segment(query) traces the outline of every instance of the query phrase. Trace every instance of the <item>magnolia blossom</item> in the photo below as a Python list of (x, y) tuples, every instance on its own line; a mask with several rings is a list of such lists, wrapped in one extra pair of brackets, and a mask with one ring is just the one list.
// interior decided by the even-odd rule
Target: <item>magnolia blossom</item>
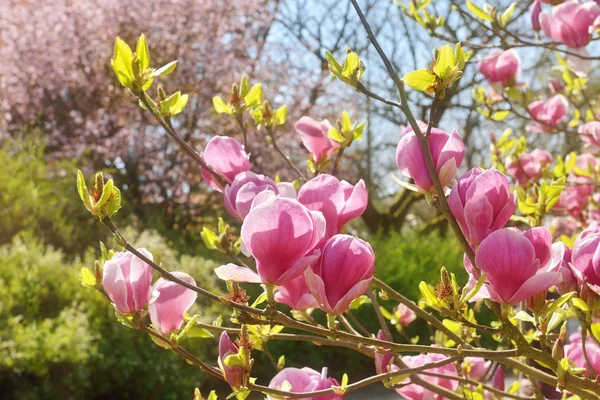
[(561, 123), (568, 112), (569, 107), (567, 99), (562, 94), (558, 94), (545, 101), (541, 100), (535, 101), (529, 104), (528, 109), (532, 117), (536, 123), (528, 128), (534, 132), (550, 132)]
[(323, 310), (329, 314), (340, 314), (346, 311), (351, 301), (364, 294), (368, 289), (373, 276), (375, 256), (370, 245), (362, 240), (351, 236), (338, 234), (329, 239), (322, 249), (322, 256), (320, 262), (313, 267), (305, 270), (306, 282), (311, 292), (315, 297)]
[[(184, 315), (196, 300), (197, 296), (196, 292), (175, 282), (161, 278), (156, 281), (153, 287), (153, 300), (149, 306), (149, 313), (152, 324), (156, 330), (165, 334), (169, 333), (180, 328), (184, 321)], [(171, 272), (175, 277), (195, 286), (196, 282), (191, 276), (183, 272)]]
[(483, 381), (488, 372), (490, 368), (492, 363), (480, 357), (466, 357), (463, 365), (466, 372), (467, 376), (473, 380), (478, 381)]
[[(586, 375), (591, 376), (588, 365), (585, 359), (583, 351), (581, 333), (574, 333), (569, 338), (570, 343), (565, 345), (565, 357), (572, 361), (576, 367), (585, 369)], [(586, 340), (586, 352), (592, 368), (596, 374), (600, 374), (600, 348), (591, 338), (587, 337)]]
[(557, 216), (552, 219), (551, 226), (551, 230), (555, 239), (559, 238), (563, 235), (570, 237), (580, 228), (580, 222), (576, 219), (570, 216), (563, 216), (561, 217)]
[(573, 273), (580, 285), (585, 285), (594, 292), (600, 295), (600, 231), (597, 229), (589, 229), (582, 232), (575, 242), (572, 255), (572, 260), (571, 265)]
[(218, 364), (225, 379), (231, 387), (239, 387), (243, 385), (244, 369), (240, 366), (235, 366), (229, 367), (225, 365), (225, 360), (227, 356), (238, 354), (238, 348), (231, 340), (226, 332), (222, 332), (219, 340), (218, 355)]
[(311, 211), (294, 199), (273, 196), (269, 199), (255, 206), (246, 217), (241, 228), (241, 237), (246, 250), (256, 259), (257, 271), (264, 283), (280, 285), (301, 275), (307, 267), (319, 260), (319, 250), (314, 249), (321, 240), (325, 232), (325, 220), (320, 212)]
[(416, 318), (416, 314), (409, 308), (405, 304), (400, 303), (399, 305), (394, 308), (393, 313), (395, 321), (402, 326), (406, 327), (412, 323)]
[(546, 150), (536, 149), (531, 152), (519, 155), (518, 160), (512, 160), (507, 166), (507, 172), (513, 177), (522, 185), (534, 179), (540, 178), (545, 169), (550, 165), (551, 165), (553, 160), (551, 155)]
[[(435, 168), (440, 180), (442, 186), (446, 187), (455, 176), (458, 168), (463, 161), (465, 148), (463, 142), (457, 131), (453, 130), (450, 134), (440, 129), (432, 128), (429, 138), (429, 143)], [(402, 136), (396, 150), (396, 159), (397, 165), (403, 175), (414, 180), (415, 186), (421, 191), (426, 192), (432, 190), (433, 184), (428, 171), (423, 152), (414, 131), (410, 131)]]
[(506, 85), (515, 80), (521, 74), (520, 62), (520, 58), (515, 49), (509, 49), (511, 50), (500, 51), (496, 51), (487, 56), (486, 58), (479, 61), (478, 66), (479, 71), (491, 84), (498, 83), (502, 85)]
[(354, 186), (345, 181), (339, 181), (336, 177), (325, 174), (321, 174), (315, 178), (311, 179), (301, 187), (298, 193), (298, 201), (307, 207), (308, 209), (321, 212), (326, 220), (326, 233), (325, 237), (328, 238), (340, 232), (343, 226), (349, 221), (361, 215), (366, 208), (368, 201), (368, 194), (363, 180), (361, 180)]
[(565, 210), (570, 216), (575, 217), (581, 216), (583, 210), (587, 209), (589, 198), (593, 191), (593, 186), (589, 185), (578, 185), (574, 186), (568, 186), (561, 192), (558, 203), (554, 207), (555, 210)]
[[(106, 261), (104, 265), (102, 285), (104, 289), (119, 312), (125, 315), (142, 311), (149, 303), (151, 296), (152, 272), (152, 267), (134, 255), (130, 252), (119, 252), (114, 255), (111, 260)], [(152, 261), (153, 255), (145, 249), (141, 248), (137, 250)]]
[(248, 171), (237, 175), (231, 184), (226, 185), (224, 192), (224, 204), (227, 211), (234, 217), (242, 221), (250, 211), (253, 201), (258, 194), (265, 191), (270, 191), (277, 195), (284, 197), (295, 198), (296, 194), (294, 187), (288, 183), (282, 183), (276, 184), (271, 178)]
[(542, 10), (541, 0), (535, 0), (531, 7), (530, 12), (530, 16), (532, 27), (535, 31), (539, 31), (542, 29), (541, 26), (540, 17)]
[(571, 264), (572, 260), (572, 249), (562, 242), (557, 242), (557, 245), (553, 245), (553, 258), (558, 256), (562, 260), (555, 267), (554, 271), (560, 272), (562, 276), (562, 282), (556, 286), (558, 293), (562, 295), (569, 292), (577, 290), (577, 282), (572, 270)]
[(572, 48), (580, 48), (586, 46), (591, 39), (590, 27), (592, 27), (597, 17), (600, 16), (600, 6), (594, 2), (581, 3), (575, 0), (570, 0), (552, 8), (552, 14), (541, 13), (540, 18), (541, 27), (546, 35), (553, 39), (563, 43)]
[(538, 294), (561, 282), (562, 276), (560, 272), (556, 272), (556, 265), (562, 261), (562, 257), (552, 257), (552, 240), (549, 230), (544, 227), (538, 227), (525, 232), (509, 228), (501, 229), (493, 232), (482, 241), (476, 252), (475, 263), (487, 276), (486, 289), (491, 299), (500, 303), (517, 304), (531, 296)]
[[(202, 155), (202, 159), (229, 183), (233, 181), (237, 174), (250, 170), (250, 166), (249, 157), (244, 150), (240, 142), (233, 138), (224, 136), (214, 136), (208, 143)], [(215, 190), (222, 191), (223, 188), (213, 175), (205, 169), (201, 168), (201, 173), (204, 180)]]
[(318, 163), (325, 158), (331, 159), (332, 156), (335, 149), (339, 148), (339, 143), (333, 140), (328, 137), (328, 132), (332, 125), (326, 120), (319, 122), (309, 117), (305, 116), (298, 120), (295, 126), (297, 134), (298, 132), (304, 145), (312, 155), (315, 162)]
[(600, 149), (600, 121), (591, 121), (586, 123), (579, 126), (578, 131), (581, 139), (585, 142), (587, 147), (596, 152)]
[[(434, 393), (416, 384), (409, 384), (396, 390), (396, 392), (409, 400), (443, 400), (442, 396)], [(415, 368), (422, 365), (440, 361), (448, 358), (448, 356), (437, 354), (421, 354), (414, 356), (408, 356), (402, 357), (402, 361), (410, 368)], [(430, 376), (422, 376), (422, 378), (433, 384), (440, 386), (452, 391), (456, 391), (458, 387), (458, 382), (450, 379)], [(457, 376), (458, 374), (455, 366), (451, 363), (439, 367), (429, 369), (426, 371), (440, 374)], [(399, 369), (394, 364), (391, 369), (395, 370)], [(406, 382), (410, 381), (407, 377)]]
[(301, 275), (289, 281), (278, 287), (274, 297), (275, 301), (285, 304), (294, 310), (305, 310), (309, 308), (318, 308), (319, 304), (308, 288), (304, 275)]
[[(374, 350), (374, 356), (375, 366), (377, 374), (387, 373), (392, 364), (391, 364), (394, 357), (392, 353), (388, 352), (380, 353), (376, 350)], [(390, 340), (380, 328), (376, 337), (379, 340), (384, 341), (388, 341)]]
[[(323, 368), (322, 374), (308, 367), (301, 368), (303, 369), (293, 368), (286, 368), (282, 370), (273, 378), (269, 384), (269, 388), (281, 389), (287, 386), (289, 392), (294, 393), (310, 392), (319, 390), (328, 389), (334, 386), (340, 386), (336, 379), (327, 377), (327, 368)], [(323, 396), (306, 398), (306, 400), (339, 400), (343, 399), (343, 395), (333, 394)], [(267, 400), (277, 400), (271, 396), (267, 396)]]
[(507, 178), (500, 172), (493, 169), (484, 171), (478, 168), (474, 168), (461, 176), (453, 188), (448, 199), (448, 203), (468, 241), (477, 245), (493, 231), (503, 228), (513, 214), (515, 206), (515, 195), (511, 193)]

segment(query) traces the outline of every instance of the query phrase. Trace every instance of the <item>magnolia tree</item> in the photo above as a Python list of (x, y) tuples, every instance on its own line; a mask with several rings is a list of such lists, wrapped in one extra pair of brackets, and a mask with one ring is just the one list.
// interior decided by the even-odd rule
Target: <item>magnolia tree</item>
[[(173, 351), (203, 371), (227, 382), (238, 400), (258, 391), (270, 398), (341, 399), (347, 393), (377, 382), (409, 399), (560, 398), (600, 399), (600, 344), (600, 239), (597, 154), (600, 143), (597, 96), (592, 96), (588, 75), (596, 57), (587, 48), (600, 24), (600, 6), (592, 1), (537, 1), (530, 5), (530, 13), (517, 12), (517, 3), (503, 10), (471, 3), (453, 4), (453, 9), (497, 35), (499, 43), (487, 45), (490, 54), (475, 63), (468, 48), (477, 43), (447, 44), (435, 50), (428, 66), (400, 77), (384, 51), (357, 1), (350, 2), (398, 92), (398, 99), (386, 99), (364, 84), (365, 64), (350, 48), (341, 62), (328, 52), (324, 55), (334, 78), (365, 96), (395, 109), (408, 120), (394, 154), (401, 177), (393, 177), (398, 184), (421, 195), (446, 218), (465, 254), (463, 263), (471, 279), (463, 283), (441, 266), (439, 282), (421, 282), (422, 299), (415, 303), (374, 275), (377, 255), (365, 240), (345, 233), (345, 225), (365, 212), (369, 195), (364, 181), (349, 183), (334, 176), (348, 148), (361, 137), (366, 124), (353, 121), (345, 111), (335, 124), (303, 116), (294, 126), (309, 155), (307, 162), (296, 166), (275, 139), (286, 122), (287, 107), (264, 100), (261, 83), (252, 85), (243, 76), (227, 98), (214, 97), (214, 110), (230, 116), (240, 127), (239, 137), (214, 136), (200, 153), (178, 135), (176, 117), (191, 99), (181, 92), (167, 93), (156, 81), (176, 70), (176, 61), (154, 69), (143, 34), (134, 49), (117, 37), (111, 62), (118, 81), (198, 166), (198, 173), (222, 198), (233, 225), (220, 220), (216, 229), (205, 228), (201, 236), (209, 249), (228, 255), (232, 262), (214, 270), (226, 284), (227, 293), (210, 293), (188, 275), (154, 262), (152, 254), (127, 242), (112, 219), (121, 206), (120, 190), (98, 173), (90, 191), (81, 172), (76, 183), (86, 209), (114, 234), (121, 248), (117, 253), (105, 249), (92, 270), (82, 269), (82, 283), (102, 292), (114, 305), (119, 322), (150, 336), (156, 344)], [(585, 144), (581, 152), (553, 156), (545, 150), (529, 148), (527, 137), (514, 137), (509, 130), (491, 142), (491, 169), (475, 168), (458, 175), (466, 151), (459, 127), (434, 127), (437, 109), (466, 69), (476, 67), (489, 84), (472, 90), (482, 116), (499, 122), (512, 115), (529, 120), (529, 135), (577, 134)], [(268, 340), (307, 341), (319, 346), (345, 347), (373, 358), (376, 375), (350, 383), (346, 374), (339, 381), (328, 375), (326, 367), (285, 368), (283, 355), (276, 364), (280, 370), (267, 385), (253, 378), (253, 352), (265, 351)], [(521, 81), (518, 49), (549, 49), (556, 53), (563, 81), (549, 81), (553, 96), (541, 99)], [(247, 151), (249, 130), (261, 131), (296, 180), (288, 183), (252, 170)], [(200, 295), (228, 306), (231, 326), (203, 323), (186, 313)], [(456, 31), (445, 32), (444, 20), (428, 10), (431, 1), (417, 0), (401, 7), (433, 35), (455, 39)], [(219, 334), (218, 360), (199, 360), (179, 343), (183, 337), (210, 338)], [(429, 120), (417, 121), (407, 100), (407, 87), (430, 95)], [(370, 333), (347, 310), (371, 303), (382, 329)], [(431, 326), (434, 345), (420, 345), (404, 331), (418, 317)], [(535, 39), (514, 35), (508, 26), (517, 19), (526, 19), (538, 33)], [(262, 285), (263, 294), (252, 300), (241, 285)], [(483, 306), (496, 318), (489, 325), (478, 322)], [(379, 306), (379, 298), (398, 303), (392, 314)], [(567, 321), (578, 321), (579, 330), (567, 336)], [(505, 382), (505, 371), (514, 371), (518, 379), (510, 385)], [(404, 335), (404, 343), (395, 342), (389, 325)], [(289, 306), (291, 313), (282, 312), (279, 304)]]

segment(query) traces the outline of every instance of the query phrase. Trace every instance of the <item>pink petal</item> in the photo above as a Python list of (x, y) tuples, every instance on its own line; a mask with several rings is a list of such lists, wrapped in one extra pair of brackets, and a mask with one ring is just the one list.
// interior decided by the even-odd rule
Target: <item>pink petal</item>
[(492, 206), (485, 195), (480, 195), (467, 201), (464, 210), (465, 219), (467, 230), (465, 233), (469, 241), (476, 244), (480, 243), (488, 234), (493, 221), (493, 210)]
[(529, 297), (544, 291), (551, 287), (559, 284), (562, 280), (562, 274), (555, 272), (540, 272), (527, 280), (511, 298), (506, 302), (509, 304), (517, 304)]
[(262, 282), (258, 274), (248, 268), (229, 263), (230, 264), (223, 265), (219, 267), (214, 270), (216, 274), (219, 279), (227, 281), (251, 283), (262, 283)]
[[(157, 292), (158, 296), (149, 306), (149, 313), (152, 324), (156, 330), (165, 334), (171, 332), (180, 328), (184, 320), (184, 314), (194, 303), (197, 297), (197, 292), (163, 278), (159, 278), (153, 287), (153, 291)], [(172, 272), (174, 276), (191, 284), (196, 285), (195, 280), (189, 275), (183, 272)]]

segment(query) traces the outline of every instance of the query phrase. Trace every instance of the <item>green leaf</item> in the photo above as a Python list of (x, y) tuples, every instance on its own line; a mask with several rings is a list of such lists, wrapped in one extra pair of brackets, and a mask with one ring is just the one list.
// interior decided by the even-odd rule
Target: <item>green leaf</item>
[(483, 20), (488, 21), (493, 21), (493, 18), (483, 10), (474, 4), (470, 1), (467, 0), (466, 3), (468, 9), (477, 17)]
[(248, 93), (250, 89), (248, 80), (246, 76), (243, 76), (241, 79), (240, 87), (239, 92), (241, 97), (244, 98)]
[(132, 66), (133, 54), (131, 48), (121, 39), (117, 36), (115, 43), (113, 57), (111, 61), (111, 65), (121, 85), (128, 88), (132, 88), (132, 83), (134, 78)]
[(189, 96), (188, 94), (183, 94), (185, 95), (181, 95), (177, 102), (172, 106), (170, 107), (170, 111), (171, 115), (176, 115), (182, 112), (188, 102)]
[(179, 100), (181, 96), (181, 92), (177, 91), (160, 102), (161, 112), (165, 113), (163, 114), (168, 114), (170, 111), (171, 107), (175, 105)]
[(338, 77), (342, 77), (342, 67), (332, 54), (328, 51), (326, 51), (325, 54), (326, 60), (327, 58), (329, 68), (332, 73), (333, 76)]
[(264, 291), (262, 294), (258, 296), (256, 300), (252, 303), (251, 307), (254, 308), (255, 308), (259, 305), (267, 301), (267, 295)]
[(175, 69), (177, 65), (178, 61), (176, 60), (175, 60), (154, 71), (151, 75), (152, 78), (160, 76), (165, 76), (171, 74)]
[(490, 118), (493, 120), (498, 122), (503, 120), (507, 118), (509, 116), (510, 112), (509, 110), (500, 110), (502, 111), (498, 111), (492, 114)]
[(503, 27), (506, 26), (512, 17), (516, 8), (518, 2), (514, 2), (505, 10), (500, 19), (501, 24)]
[(328, 131), (328, 137), (333, 140), (339, 143), (344, 143), (345, 141), (345, 139), (340, 133), (337, 129), (332, 127)]
[(212, 390), (209, 394), (208, 398), (206, 399), (209, 400), (218, 400), (218, 397), (215, 391), (216, 390)]
[(201, 327), (193, 325), (186, 333), (187, 338), (198, 338), (209, 339), (214, 337), (212, 333), (211, 333), (207, 330)]
[(141, 70), (142, 72), (149, 68), (150, 64), (150, 58), (149, 51), (146, 39), (144, 34), (142, 33), (139, 38), (136, 47), (136, 55), (138, 60), (140, 64)]
[(285, 355), (281, 355), (278, 360), (277, 363), (277, 368), (280, 370), (284, 368), (285, 366)]
[(434, 71), (436, 75), (442, 78), (446, 78), (446, 72), (450, 69), (454, 68), (455, 64), (455, 60), (454, 53), (450, 45), (446, 44), (439, 49), (437, 56), (436, 63), (434, 67)]
[(351, 52), (347, 54), (345, 62), (341, 73), (343, 77), (347, 78), (351, 78), (358, 67), (359, 62), (360, 60), (358, 54), (353, 52)]
[(244, 367), (245, 363), (243, 358), (240, 353), (242, 353), (241, 352), (237, 354), (232, 354), (228, 356), (224, 359), (224, 362), (225, 366), (230, 367), (236, 367), (236, 366), (240, 367)]
[(252, 86), (244, 97), (244, 102), (247, 107), (255, 107), (261, 104), (262, 102), (262, 85), (260, 84), (256, 84)]
[(355, 299), (350, 303), (349, 308), (351, 310), (355, 310), (361, 307), (362, 305), (371, 303), (371, 300), (365, 295), (363, 295)]
[(83, 286), (92, 288), (96, 286), (97, 282), (95, 277), (91, 270), (87, 267), (83, 267), (80, 271), (80, 280)]
[(227, 104), (225, 102), (221, 97), (217, 96), (213, 97), (213, 106), (216, 112), (220, 114), (225, 113), (231, 116), (233, 115), (233, 111), (231, 107)]
[(218, 246), (217, 245), (219, 241), (219, 236), (211, 230), (205, 227), (202, 228), (201, 237), (209, 251), (210, 250), (218, 250)]
[(535, 318), (526, 312), (522, 310), (518, 312), (517, 312), (515, 316), (510, 319), (512, 319), (521, 321), (525, 322), (529, 322), (535, 325), (537, 323), (536, 322)]
[(558, 298), (550, 302), (550, 305), (546, 304), (542, 309), (540, 312), (541, 313), (545, 311), (545, 315), (550, 315), (558, 309), (562, 307), (565, 303), (573, 297), (576, 293), (575, 291), (567, 293), (566, 293), (561, 296)]
[(365, 128), (366, 126), (366, 121), (357, 126), (354, 130), (354, 136), (353, 140), (362, 140), (362, 136)]
[(111, 217), (115, 214), (115, 213), (119, 211), (121, 207), (121, 194), (119, 189), (113, 186), (112, 191), (112, 196), (107, 204), (107, 212), (110, 218)]
[(77, 175), (77, 188), (79, 195), (81, 199), (84, 203), (90, 203), (89, 196), (89, 194), (85, 180), (85, 179), (81, 170), (78, 170)]
[(421, 91), (430, 94), (434, 92), (435, 77), (428, 69), (424, 68), (422, 69), (416, 70), (404, 75), (403, 80), (407, 85), (413, 89)]
[(342, 114), (342, 131), (345, 132), (350, 132), (352, 129), (352, 122), (350, 117), (347, 111), (344, 110)]
[(391, 320), (393, 319), (393, 315), (386, 309), (382, 306), (379, 307), (381, 313), (386, 319)]
[(344, 389), (347, 387), (349, 379), (347, 374), (345, 372), (342, 378), (341, 384), (341, 388)]
[(599, 340), (600, 340), (600, 322), (593, 322), (590, 327), (591, 331), (591, 332), (596, 339)]
[(586, 312), (590, 310), (586, 302), (581, 299), (581, 298), (576, 297), (571, 299), (573, 306), (584, 312)]
[(287, 112), (287, 105), (283, 105), (276, 110), (274, 111), (273, 116), (271, 122), (273, 126), (279, 126), (285, 124), (286, 120)]
[(112, 179), (109, 179), (105, 184), (103, 188), (102, 194), (96, 205), (96, 208), (100, 208), (106, 205), (110, 199), (113, 194), (113, 191), (114, 183)]

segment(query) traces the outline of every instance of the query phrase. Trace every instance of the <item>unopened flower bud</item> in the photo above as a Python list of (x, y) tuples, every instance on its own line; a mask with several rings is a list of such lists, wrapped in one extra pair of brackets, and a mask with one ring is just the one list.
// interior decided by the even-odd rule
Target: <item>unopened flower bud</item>
[(543, 291), (527, 298), (526, 301), (527, 306), (532, 312), (536, 313), (540, 311), (541, 309), (545, 304), (547, 293), (547, 291)]

